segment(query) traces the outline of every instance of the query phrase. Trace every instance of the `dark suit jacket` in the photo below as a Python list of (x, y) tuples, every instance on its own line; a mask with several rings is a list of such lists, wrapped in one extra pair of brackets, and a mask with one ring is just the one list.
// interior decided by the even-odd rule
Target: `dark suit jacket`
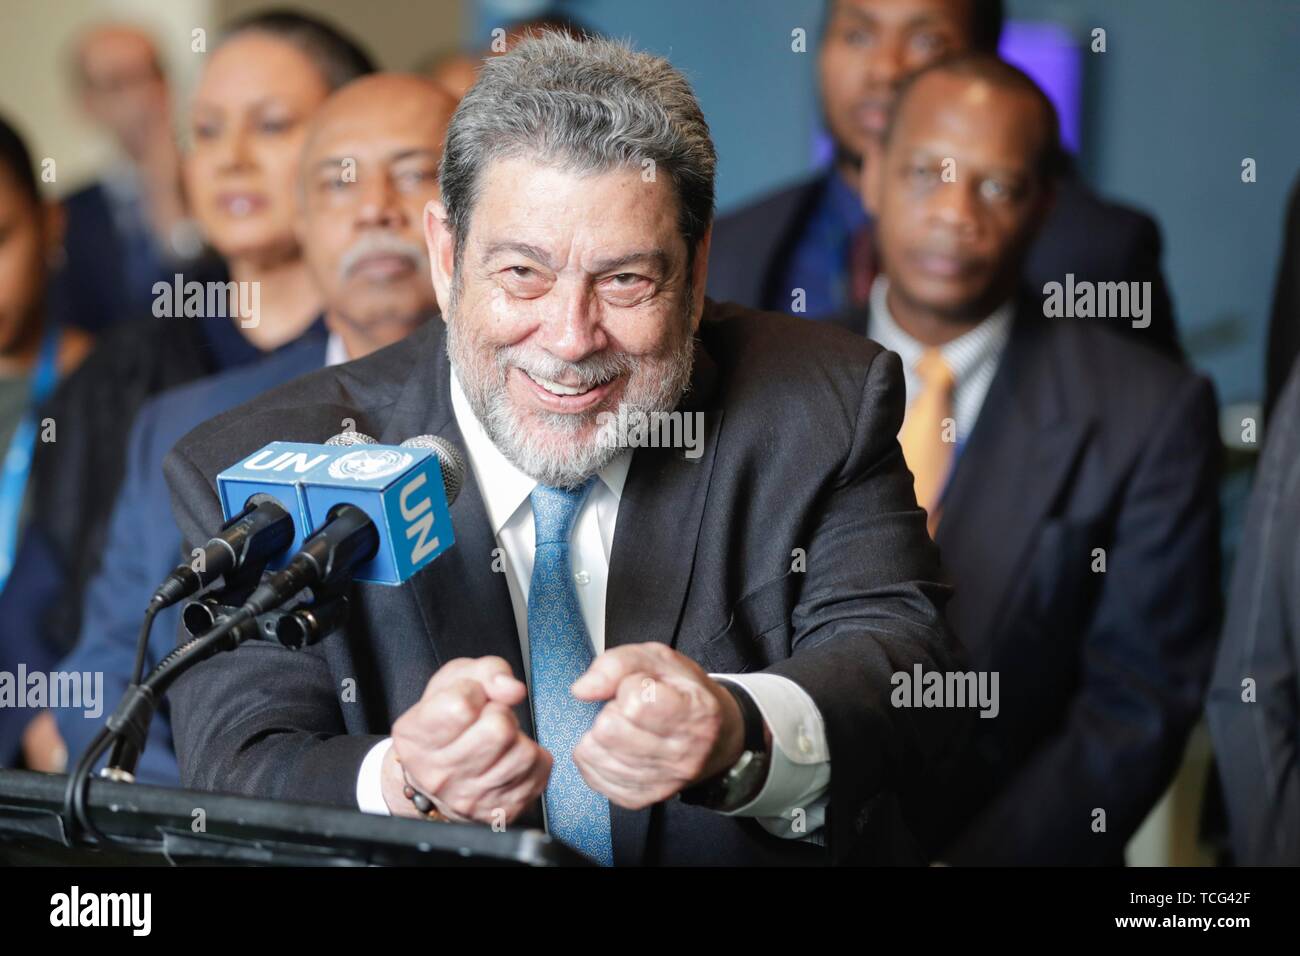
[(62, 201), (66, 219), (63, 263), (50, 280), (50, 313), (62, 321), (99, 334), (115, 324), (151, 314), (153, 281), (163, 280), (171, 283), (175, 272), (183, 272), (186, 281), (226, 281), (225, 265), (208, 251), (191, 261), (172, 262), (152, 243), (151, 278), (134, 280), (128, 275), (126, 239), (119, 230), (107, 190), (97, 181), (75, 191)]
[(1265, 421), (1269, 420), (1298, 355), (1300, 351), (1300, 177), (1296, 178), (1291, 191), (1284, 227), (1283, 245), (1280, 255), (1268, 333), (1266, 366)]
[[(123, 696), (131, 679), (142, 612), (155, 588), (182, 558), (180, 532), (175, 526), (162, 469), (164, 457), (181, 437), (205, 420), (324, 365), (326, 341), (324, 330), (317, 326), (295, 342), (258, 361), (165, 392), (147, 402), (136, 417), (126, 449), (125, 477), (108, 527), (104, 555), (85, 592), (83, 622), (76, 649), (57, 666), (62, 670), (103, 673), (105, 710), (99, 719), (86, 718), (83, 707), (56, 710), (60, 733), (68, 748), (70, 765), (75, 764)], [(149, 729), (149, 742), (135, 773), (140, 782), (178, 786), (179, 778), (171, 732), (169, 702), (165, 697)], [(181, 604), (162, 611), (155, 621), (146, 658), (146, 674), (175, 646), (180, 619)]]
[[(1300, 372), (1292, 374), (1278, 401), (1252, 495), (1243, 541), (1233, 574), (1226, 622), (1206, 709), (1228, 815), (1235, 862), (1246, 865), (1300, 865)], [(1254, 682), (1251, 699), (1243, 701), (1248, 677)]]
[[(1122, 331), (1166, 354), (1182, 357), (1170, 298), (1160, 266), (1161, 236), (1155, 220), (1135, 210), (1100, 198), (1075, 176), (1065, 176), (1058, 185), (1056, 204), (1030, 252), (1025, 272), (1027, 286), (1041, 291), (1047, 282), (1064, 282), (1067, 273), (1073, 273), (1076, 281), (1151, 281), (1151, 323), (1146, 329), (1133, 329), (1130, 324), (1109, 319), (1097, 320), (1106, 328)], [(762, 199), (717, 221), (712, 238), (708, 284), (709, 296), (719, 301), (731, 301), (754, 308), (772, 308), (790, 301), (788, 290), (775, 290), (772, 284), (780, 280), (784, 264), (830, 172), (825, 172)]]
[[(1119, 864), (1126, 843), (1176, 772), (1209, 675), (1220, 611), (1217, 412), (1211, 383), (1174, 362), (1081, 320), (1046, 320), (1031, 301), (1022, 304), (1007, 346), (974, 428), (964, 444), (947, 490), (937, 536), (943, 566), (955, 590), (947, 615), (976, 669), (999, 672), (1000, 714), (975, 721), (974, 739), (947, 786), (907, 804), (932, 851), (948, 862), (987, 864)], [(1097, 807), (1105, 811), (1105, 833), (1091, 829)], [(1093, 552), (1104, 548), (1104, 574)]]
[(125, 283), (124, 253), (106, 190), (100, 183), (93, 183), (65, 197), (62, 204), (67, 218), (64, 243), (65, 261), (51, 281), (52, 308), (66, 321), (95, 332), (100, 332), (121, 319), (148, 314), (146, 290), (128, 290)]
[[(37, 492), (33, 497), (32, 515), (20, 542), (16, 562), (27, 566), (21, 580), (13, 578), (0, 594), (0, 660), (12, 641), (41, 641), (58, 657), (70, 651), (80, 630), (81, 596), (99, 566), (111, 512), (126, 469), (126, 445), (136, 413), (154, 395), (218, 371), (218, 358), (200, 323), (225, 319), (145, 317), (112, 327), (76, 371), (62, 382), (39, 413), (57, 423), (56, 441), (36, 445), (30, 480)], [(254, 347), (247, 346), (251, 361), (261, 358)]]
[[(606, 614), (606, 645), (663, 641), (715, 672), (765, 671), (790, 677), (810, 694), (824, 717), (833, 764), (827, 848), (771, 836), (754, 821), (724, 816), (673, 799), (639, 812), (612, 808), (614, 853), (617, 864), (802, 863), (833, 861), (920, 861), (919, 853), (899, 821), (897, 794), (948, 747), (965, 716), (950, 710), (900, 710), (890, 705), (890, 676), (915, 664), (946, 670), (957, 651), (941, 620), (946, 593), (895, 437), (904, 407), (898, 358), (830, 327), (812, 331), (798, 320), (709, 304), (697, 345), (695, 372), (682, 408), (705, 415), (703, 455), (687, 460), (679, 450), (640, 448), (632, 458), (612, 548)], [(470, 480), (452, 508), (456, 545), (403, 587), (357, 585), (354, 615), (342, 633), (300, 653), (257, 642), (206, 661), (175, 684), (173, 718), (182, 779), (187, 786), (353, 806), (361, 758), (420, 696), (431, 674), (452, 658), (500, 655), (523, 680), (521, 650), (505, 578), (491, 570), (495, 543), (477, 487)], [(214, 474), (272, 439), (319, 441), (336, 432), (343, 417), (386, 443), (429, 432), (461, 441), (452, 411), (443, 331), (431, 327), (365, 359), (315, 373), (203, 425), (180, 442), (165, 466), (184, 540), (203, 541), (220, 522)], [(340, 703), (340, 681), (355, 679), (357, 702)], [(794, 548), (806, 550), (806, 571), (791, 570)], [(533, 731), (526, 703), (515, 710), (525, 733)]]

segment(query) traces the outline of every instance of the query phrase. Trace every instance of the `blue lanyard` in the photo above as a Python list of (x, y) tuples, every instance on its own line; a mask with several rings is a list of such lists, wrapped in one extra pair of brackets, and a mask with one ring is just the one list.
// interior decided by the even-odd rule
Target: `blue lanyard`
[(53, 390), (58, 378), (58, 349), (61, 336), (58, 326), (52, 321), (44, 336), (32, 382), (27, 408), (12, 437), (0, 471), (0, 589), (4, 586), (13, 567), (18, 539), (20, 515), (38, 432), (38, 408)]

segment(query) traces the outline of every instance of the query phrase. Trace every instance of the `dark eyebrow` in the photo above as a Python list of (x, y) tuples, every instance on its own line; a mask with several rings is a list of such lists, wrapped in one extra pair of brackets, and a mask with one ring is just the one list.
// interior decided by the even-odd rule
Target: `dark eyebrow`
[(548, 268), (553, 268), (548, 255), (539, 248), (526, 243), (511, 241), (497, 241), (489, 244), (485, 249), (483, 255), (484, 260), (490, 259), (504, 252), (513, 252), (524, 256)]
[(424, 158), (437, 160), (438, 156), (437, 150), (425, 147), (414, 147), (398, 151), (386, 157), (386, 161), (390, 163), (395, 163), (414, 158)]
[[(597, 274), (609, 272), (631, 264), (648, 260), (653, 262), (661, 272), (667, 272), (670, 260), (667, 254), (662, 249), (654, 249), (640, 250), (616, 257), (597, 261), (593, 266), (592, 273)], [(491, 242), (484, 251), (483, 259), (490, 259), (503, 252), (513, 252), (527, 257), (549, 269), (554, 269), (548, 256), (541, 249), (526, 243), (511, 241)]]
[[(413, 158), (437, 159), (437, 151), (429, 148), (415, 147), (398, 151), (386, 157), (384, 161), (389, 164), (401, 162)], [(312, 165), (315, 170), (322, 170), (333, 167), (341, 167), (344, 161), (356, 157), (341, 155), (323, 158)]]
[(604, 273), (618, 270), (625, 266), (648, 260), (653, 262), (660, 272), (664, 273), (668, 272), (669, 256), (662, 249), (651, 249), (634, 252), (614, 258), (596, 261), (593, 272), (598, 273)]

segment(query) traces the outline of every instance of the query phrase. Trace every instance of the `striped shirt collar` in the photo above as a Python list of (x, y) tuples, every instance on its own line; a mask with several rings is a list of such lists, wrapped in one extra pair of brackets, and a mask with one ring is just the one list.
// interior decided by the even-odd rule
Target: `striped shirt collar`
[[(972, 329), (939, 347), (939, 351), (951, 370), (955, 379), (954, 404), (958, 441), (964, 440), (973, 427), (1010, 336), (1015, 304), (1009, 300)], [(888, 280), (881, 274), (871, 288), (868, 336), (899, 355), (903, 364), (909, 403), (921, 386), (915, 367), (927, 347), (906, 333), (892, 317), (887, 303)]]

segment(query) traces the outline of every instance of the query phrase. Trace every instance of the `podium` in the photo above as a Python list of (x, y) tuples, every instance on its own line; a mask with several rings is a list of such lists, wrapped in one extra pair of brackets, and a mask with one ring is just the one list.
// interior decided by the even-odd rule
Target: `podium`
[(107, 845), (73, 845), (62, 817), (67, 777), (21, 770), (0, 770), (0, 865), (144, 865), (381, 866), (444, 865), (550, 866), (591, 865), (587, 858), (537, 829), (495, 830), (485, 825), (437, 822), (366, 814), (333, 806), (265, 800), (225, 794), (174, 789), (96, 779), (89, 785), (89, 819), (111, 842)]

